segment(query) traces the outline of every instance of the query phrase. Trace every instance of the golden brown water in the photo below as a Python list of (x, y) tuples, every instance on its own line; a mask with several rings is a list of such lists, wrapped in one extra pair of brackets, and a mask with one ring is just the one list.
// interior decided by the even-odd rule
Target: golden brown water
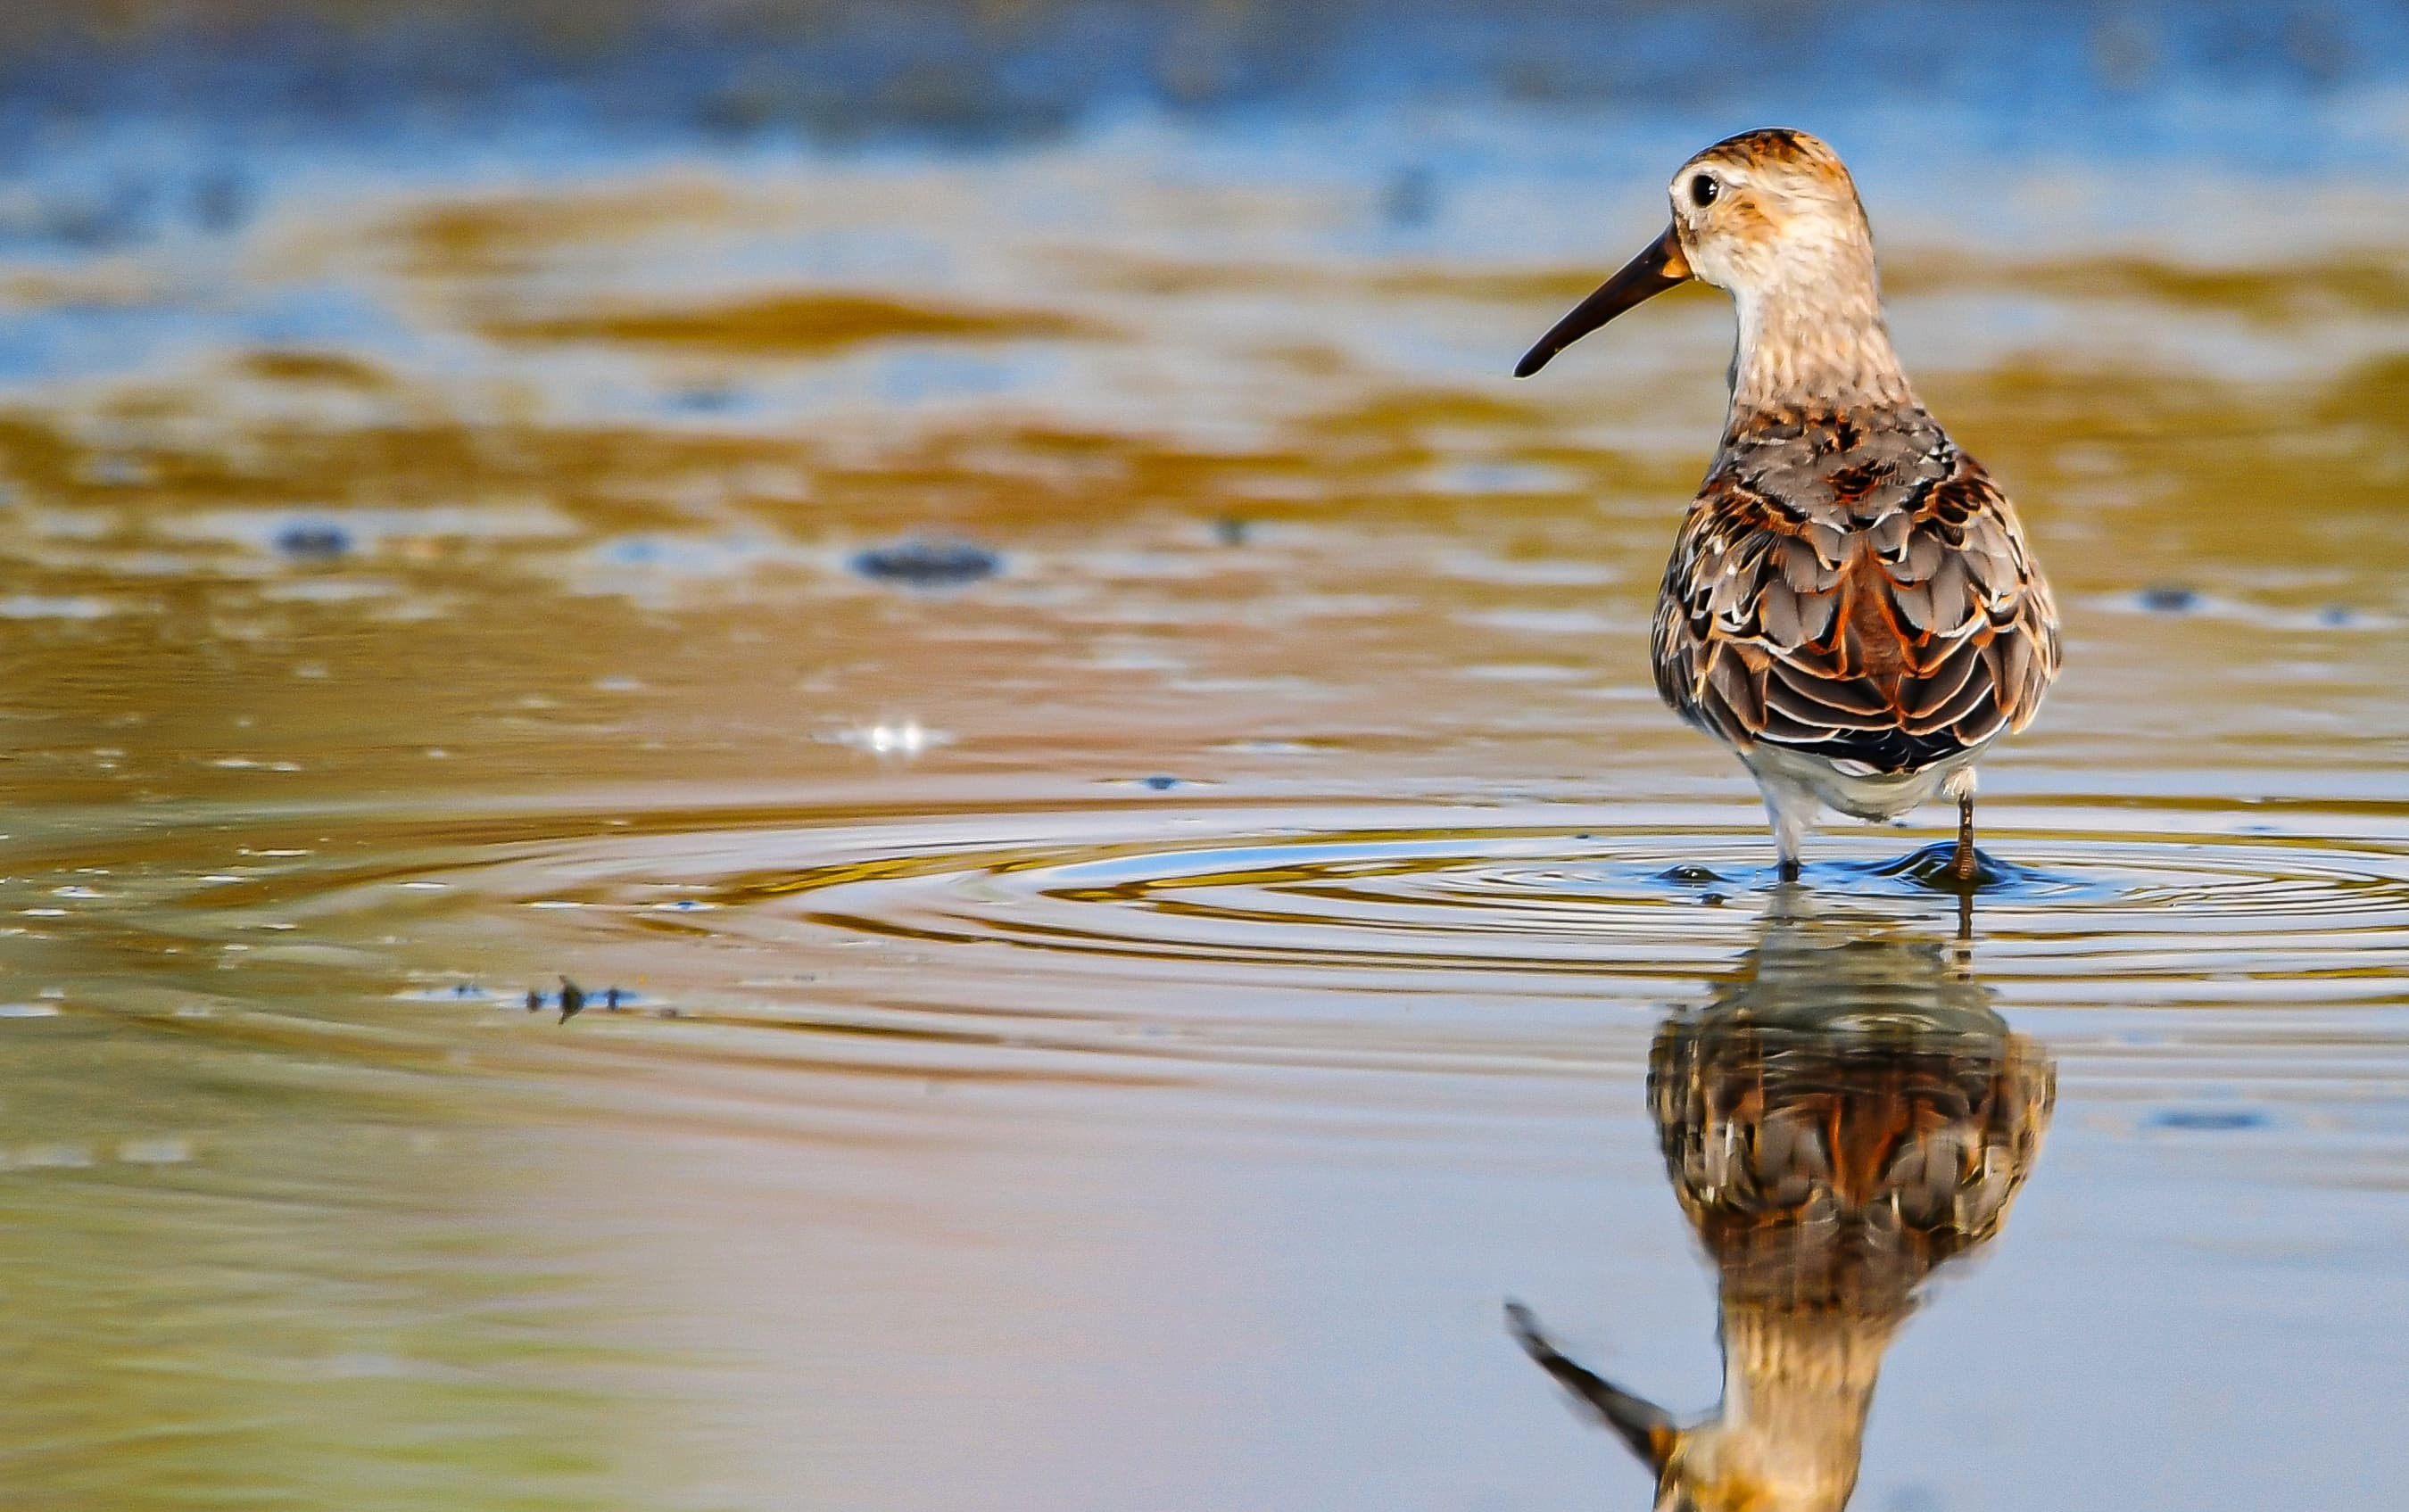
[[(1345, 180), (1135, 127), (985, 156), (637, 155), (337, 175), (267, 195), (243, 229), (0, 268), (0, 323), (94, 356), (11, 383), (0, 419), (0, 636), (8, 776), (0, 1024), (0, 1501), (20, 1507), (1236, 1507), (1641, 1505), (1638, 1476), (1568, 1425), (1495, 1321), (1512, 1293), (1667, 1401), (1710, 1402), (1709, 1297), (1659, 1172), (1641, 1084), (1657, 1026), (1749, 981), (1779, 905), (1975, 987), (2058, 1067), (2052, 1140), (1987, 1267), (1912, 1321), (1885, 1366), (1857, 1506), (2375, 1505), (2409, 1482), (2390, 1418), (2409, 1186), (2409, 812), (2401, 681), (2409, 557), (2409, 270), (2389, 249), (2409, 198), (2232, 181), (2213, 201), (2293, 216), (2308, 244), (2100, 235), (2044, 172), (1997, 186), (2010, 235), (1969, 223), (1971, 189), (1868, 195), (1885, 241), (1898, 340), (1932, 407), (2014, 492), (2067, 612), (2069, 670), (2037, 727), (1985, 767), (1986, 846), (2026, 870), (1978, 905), (1963, 959), (1953, 901), (1883, 870), (1941, 829), (1826, 831), (1800, 899), (1777, 893), (1753, 790), (1648, 690), (1644, 625), (1672, 529), (1719, 422), (1729, 316), (1710, 295), (1667, 299), (1525, 385), (1504, 377), (1515, 353), (1652, 228), (1649, 181), (1568, 210), (1512, 179), (1422, 236)], [(976, 543), (1001, 570), (933, 587), (866, 575), (858, 554), (912, 540)]]

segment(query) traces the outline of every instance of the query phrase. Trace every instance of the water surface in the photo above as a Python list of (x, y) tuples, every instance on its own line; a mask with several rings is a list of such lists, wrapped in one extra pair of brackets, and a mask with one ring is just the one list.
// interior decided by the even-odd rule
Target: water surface
[[(1286, 83), (1163, 103), (1161, 79), (984, 114), (951, 137), (898, 106), (868, 143), (775, 113), (735, 129), (637, 55), (439, 121), (358, 105), (328, 131), (273, 91), (216, 122), (99, 99), (24, 137), (0, 270), (0, 651), (9, 797), (0, 888), (0, 1484), (21, 1507), (1520, 1507), (1646, 1505), (1647, 1478), (1515, 1349), (1499, 1304), (1526, 1300), (1572, 1356), (1686, 1417), (1716, 1400), (1716, 1329), (1759, 1306), (1677, 1150), (1668, 1066), (1711, 1091), (1804, 1062), (1869, 1108), (1997, 1108), (1969, 1234), (1876, 1275), (1879, 1367), (1856, 1507), (2376, 1505), (2409, 1485), (2392, 1412), (2409, 1383), (2387, 1323), (2409, 1303), (2409, 806), (2399, 666), (2409, 611), (2409, 192), (2376, 65), (2217, 64), (2171, 24), (2142, 83), (2114, 84), (2120, 39), (2059, 21), (2026, 38), (2060, 99), (2100, 91), (2136, 129), (2110, 139), (1989, 100), (1826, 102), (1882, 236), (1898, 341), (1930, 404), (2015, 494), (2067, 613), (2068, 670), (2038, 725), (1985, 765), (1985, 845), (2016, 871), (1969, 912), (1897, 868), (1951, 816), (1819, 836), (1803, 888), (1782, 888), (1746, 778), (1649, 691), (1644, 625), (1671, 533), (1719, 422), (1729, 315), (1705, 293), (1666, 299), (1522, 385), (1504, 375), (1527, 340), (1654, 230), (1662, 176), (1739, 107), (1662, 83), (1606, 101), (1437, 67), (1420, 84), (1337, 41)], [(1734, 1012), (1801, 1023), (1795, 1058), (1715, 1037)], [(2204, 107), (2223, 88), (2282, 122), (2246, 134)], [(1809, 1116), (1775, 1097), (1744, 1128)]]

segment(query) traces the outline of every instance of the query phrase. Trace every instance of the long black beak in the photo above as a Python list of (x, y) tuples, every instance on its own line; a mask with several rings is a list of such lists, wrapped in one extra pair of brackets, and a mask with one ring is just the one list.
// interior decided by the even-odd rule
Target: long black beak
[(1507, 1302), (1506, 1310), (1509, 1330), (1529, 1355), (1565, 1388), (1586, 1404), (1653, 1471), (1661, 1474), (1680, 1436), (1668, 1415), (1657, 1406), (1619, 1389), (1562, 1354), (1539, 1328), (1532, 1313), (1519, 1303)]
[(1520, 360), (1514, 375), (1522, 379), (1536, 373), (1565, 347), (1655, 295), (1694, 277), (1681, 251), (1675, 227), (1668, 225), (1666, 233), (1566, 314)]

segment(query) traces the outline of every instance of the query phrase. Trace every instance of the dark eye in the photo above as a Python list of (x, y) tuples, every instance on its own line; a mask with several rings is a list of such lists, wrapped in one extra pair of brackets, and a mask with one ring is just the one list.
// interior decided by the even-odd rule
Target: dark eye
[(1709, 176), (1701, 174), (1693, 178), (1689, 185), (1690, 195), (1695, 205), (1702, 208), (1711, 205), (1719, 195), (1720, 184)]

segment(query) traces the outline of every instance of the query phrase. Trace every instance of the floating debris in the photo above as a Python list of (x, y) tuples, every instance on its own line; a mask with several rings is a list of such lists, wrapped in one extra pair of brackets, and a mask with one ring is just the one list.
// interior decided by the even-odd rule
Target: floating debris
[[(556, 1003), (560, 1013), (559, 1022), (565, 1023), (597, 1001), (606, 1011), (615, 1012), (639, 1001), (637, 993), (613, 985), (598, 994), (589, 993), (565, 975), (560, 977), (561, 988), (556, 996), (548, 995), (540, 989), (530, 987), (524, 1000), (526, 1011), (534, 1013), (552, 1003)], [(664, 1010), (665, 1015), (674, 1016), (673, 1011)]]
[(1250, 523), (1242, 517), (1233, 515), (1215, 518), (1212, 528), (1215, 540), (1220, 545), (1226, 547), (1239, 547), (1248, 543), (1251, 527)]
[(329, 559), (350, 554), (353, 544), (351, 535), (339, 526), (323, 522), (304, 522), (289, 526), (276, 534), (272, 541), (278, 550), (293, 556), (315, 559)]
[(1002, 555), (985, 548), (964, 541), (914, 540), (858, 552), (850, 561), (854, 569), (865, 577), (918, 587), (952, 585), (979, 581), (1003, 570)]
[(723, 385), (696, 385), (678, 390), (669, 396), (669, 407), (674, 411), (694, 414), (722, 414), (737, 409), (743, 401), (743, 395), (735, 388)]
[(2186, 613), (2200, 605), (2200, 596), (2191, 588), (2171, 584), (2160, 584), (2144, 588), (2138, 596), (2138, 603), (2144, 611), (2165, 613)]
[(2164, 1109), (2151, 1116), (2150, 1123), (2157, 1128), (2189, 1131), (2233, 1131), (2263, 1127), (2268, 1121), (2264, 1114), (2257, 1110), (2245, 1108), (2209, 1109), (2205, 1108), (2179, 1109)]

